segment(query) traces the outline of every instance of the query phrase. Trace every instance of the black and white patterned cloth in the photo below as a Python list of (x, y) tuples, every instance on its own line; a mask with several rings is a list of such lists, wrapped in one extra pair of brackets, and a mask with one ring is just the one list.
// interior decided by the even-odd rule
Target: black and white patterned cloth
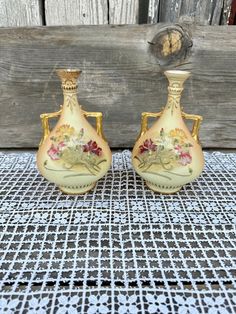
[(236, 313), (236, 154), (205, 153), (206, 166), (202, 175), (198, 180), (183, 187), (181, 191), (173, 195), (164, 195), (156, 194), (149, 190), (141, 178), (135, 174), (130, 163), (131, 155), (129, 151), (114, 154), (112, 167), (105, 177), (98, 182), (94, 190), (85, 195), (71, 196), (62, 194), (58, 188), (41, 177), (36, 168), (34, 154), (27, 153), (17, 154), (0, 154), (0, 313), (90, 313), (117, 313), (121, 314), (154, 313), (189, 313), (193, 314), (202, 313), (217, 314)]

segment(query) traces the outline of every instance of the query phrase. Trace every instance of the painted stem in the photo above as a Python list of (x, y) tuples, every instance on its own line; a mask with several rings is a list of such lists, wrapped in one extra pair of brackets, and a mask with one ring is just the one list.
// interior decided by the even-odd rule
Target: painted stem
[(95, 176), (91, 173), (82, 173), (78, 174), (73, 174), (64, 176), (64, 178), (67, 178), (81, 176)]
[(166, 170), (165, 172), (178, 176), (183, 177), (188, 177), (192, 174), (181, 174), (170, 171), (168, 171)]

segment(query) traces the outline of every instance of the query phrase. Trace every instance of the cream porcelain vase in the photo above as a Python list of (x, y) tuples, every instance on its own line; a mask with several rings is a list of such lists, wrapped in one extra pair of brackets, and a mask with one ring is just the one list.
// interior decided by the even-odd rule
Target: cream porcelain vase
[[(98, 112), (87, 112), (83, 111), (77, 100), (77, 81), (81, 72), (77, 70), (62, 70), (56, 71), (61, 80), (64, 98), (64, 102), (61, 110), (55, 113), (43, 114), (41, 116), (44, 133), (37, 155), (37, 166), (41, 175), (51, 182), (56, 184), (64, 192), (70, 194), (82, 194), (92, 189), (98, 180), (104, 176), (110, 167), (112, 158), (110, 149), (103, 135), (102, 128), (102, 113)], [(51, 132), (49, 129), (49, 118), (54, 118), (59, 117), (57, 124)], [(86, 118), (88, 116), (96, 118), (96, 130), (90, 125)]]
[[(201, 116), (187, 114), (181, 111), (180, 100), (184, 82), (191, 74), (186, 71), (180, 71), (166, 71), (165, 74), (169, 81), (168, 94), (168, 99), (165, 107), (161, 113), (154, 113), (144, 112), (142, 115), (141, 133), (133, 149), (132, 156), (132, 161), (134, 169), (146, 182), (147, 186), (153, 191), (168, 194), (174, 193), (181, 189), (182, 186), (195, 180), (202, 172), (204, 165), (204, 156), (198, 138), (199, 127), (202, 120)], [(184, 122), (183, 118), (194, 120), (192, 135)], [(148, 129), (148, 117), (159, 117), (152, 127)]]

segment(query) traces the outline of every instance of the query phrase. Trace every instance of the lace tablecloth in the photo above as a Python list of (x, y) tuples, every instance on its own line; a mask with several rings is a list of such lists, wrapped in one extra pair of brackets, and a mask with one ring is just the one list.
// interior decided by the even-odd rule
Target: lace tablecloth
[(0, 154), (0, 313), (103, 313), (135, 314), (140, 313), (219, 313), (236, 313), (236, 204), (235, 200), (236, 184), (236, 154), (205, 153), (206, 165), (202, 176), (194, 183), (186, 185), (179, 193), (172, 195), (158, 195), (147, 189), (141, 178), (135, 174), (131, 167), (129, 151), (114, 154), (112, 169), (97, 185), (93, 191), (83, 196), (69, 196), (61, 194), (57, 187), (49, 183), (40, 176), (35, 166), (35, 156), (31, 154)]

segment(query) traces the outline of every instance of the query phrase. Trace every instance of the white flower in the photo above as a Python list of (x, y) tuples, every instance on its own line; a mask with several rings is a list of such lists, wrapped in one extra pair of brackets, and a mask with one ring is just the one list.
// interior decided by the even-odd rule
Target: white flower
[(142, 210), (144, 207), (143, 201), (131, 201), (132, 210)]
[(202, 214), (190, 214), (191, 218), (192, 218), (194, 223), (199, 224), (206, 224), (207, 221), (206, 220), (204, 215)]
[(199, 210), (199, 206), (197, 201), (188, 201), (185, 203), (187, 210)]
[(179, 203), (180, 202), (174, 202), (170, 203), (167, 203), (167, 207), (169, 211), (177, 210), (181, 210), (182, 212), (182, 208)]
[(200, 312), (196, 309), (195, 302), (196, 304), (196, 299), (193, 297), (189, 297), (185, 298), (181, 296), (177, 295), (174, 298), (176, 302), (177, 302), (179, 306), (178, 307), (178, 313), (181, 314), (200, 314)]
[(210, 167), (212, 170), (221, 170), (222, 169), (221, 165), (214, 163), (216, 164), (212, 163), (211, 162)]
[(33, 222), (36, 223), (46, 223), (48, 215), (48, 213), (35, 213), (33, 218)]
[(148, 313), (153, 314), (160, 313), (164, 314), (168, 313), (168, 308), (166, 304), (167, 303), (166, 298), (166, 296), (162, 294), (157, 296), (152, 294), (148, 294), (147, 293), (146, 298), (149, 303), (148, 309)]
[(98, 208), (102, 208), (106, 209), (110, 206), (109, 205), (108, 201), (102, 201), (104, 202), (100, 201), (97, 201), (95, 205), (97, 209)]
[(67, 219), (68, 215), (67, 213), (61, 213), (63, 214), (57, 213), (54, 215), (54, 219), (53, 222), (57, 224), (65, 224), (67, 223)]
[(225, 309), (224, 302), (224, 298), (223, 298), (220, 296), (219, 296), (215, 298), (207, 297), (204, 298), (204, 302), (208, 305), (209, 309), (208, 314), (226, 314), (230, 313)]
[(76, 202), (76, 207), (84, 207), (82, 206), (86, 207), (85, 204), (85, 202), (79, 201)]
[(27, 209), (25, 210), (30, 209), (31, 209), (35, 207), (35, 204), (33, 203), (22, 203), (21, 206), (22, 209)]
[(25, 223), (29, 217), (29, 214), (22, 215), (20, 214), (16, 214), (13, 219), (13, 224), (14, 222)]
[(125, 202), (115, 201), (114, 202), (113, 206), (115, 210), (126, 210), (127, 208)]
[(18, 299), (15, 299), (7, 301), (7, 299), (1, 298), (0, 301), (0, 313), (4, 313), (11, 314), (16, 313), (16, 310), (15, 312), (17, 305), (18, 307), (19, 301)]
[(0, 216), (0, 224), (2, 224), (6, 222), (6, 221), (9, 217), (9, 215), (8, 214), (4, 214)]
[(165, 214), (163, 213), (158, 213), (160, 214), (154, 213), (152, 213), (152, 220), (154, 223), (158, 222), (165, 223), (167, 222), (167, 218)]
[(74, 223), (78, 223), (81, 222), (86, 223), (88, 220), (89, 213), (87, 212), (82, 213), (80, 212), (76, 212), (75, 214)]
[(211, 211), (215, 210), (213, 211), (218, 211), (219, 209), (216, 203), (214, 202), (208, 203), (210, 202), (203, 202), (203, 205), (206, 211)]
[(114, 213), (114, 222), (121, 223), (125, 223), (126, 221), (126, 214), (124, 214)]
[(153, 202), (149, 202), (149, 204), (148, 204), (150, 209), (153, 210), (162, 210), (162, 206), (161, 202), (157, 201)]
[(18, 204), (14, 202), (8, 203), (10, 202), (4, 202), (0, 205), (0, 209), (3, 210), (7, 210), (12, 209)]
[(137, 300), (137, 296), (135, 295), (129, 296), (121, 295), (122, 294), (118, 295), (118, 300), (122, 305), (119, 306), (118, 311), (119, 314), (136, 314), (138, 313), (138, 309), (136, 305), (135, 305)]
[(146, 214), (144, 213), (133, 213), (133, 222), (141, 222), (145, 223), (146, 221)]
[(224, 204), (224, 208), (227, 210), (235, 210), (236, 208), (236, 204), (232, 202)]
[(56, 313), (59, 314), (75, 314), (79, 313), (76, 308), (76, 306), (79, 302), (80, 300), (78, 296), (76, 295), (72, 297), (68, 297), (63, 295), (58, 298), (59, 304), (59, 308)]
[[(89, 202), (83, 202), (82, 206), (81, 207), (87, 208), (91, 208), (91, 203)], [(80, 207), (80, 203), (79, 201), (79, 205)]]
[(218, 224), (225, 223), (227, 222), (222, 214), (209, 214), (209, 216), (213, 224)]
[(184, 214), (182, 213), (177, 213), (179, 214), (175, 213), (171, 213), (172, 221), (175, 223), (186, 223), (186, 219)]
[(167, 149), (172, 150), (174, 147), (173, 143), (173, 139), (171, 137), (167, 136), (160, 138), (159, 137), (155, 139), (155, 143), (156, 142), (159, 144), (157, 145), (161, 145), (165, 147), (165, 149)]
[(62, 201), (57, 203), (57, 208), (67, 208), (71, 207), (73, 202), (71, 201)]
[(94, 222), (100, 222), (98, 221), (105, 222), (107, 221), (107, 213), (103, 212), (95, 212), (95, 215)]
[(49, 298), (47, 297), (46, 297), (42, 299), (41, 300), (34, 297), (29, 301), (29, 309), (28, 313), (31, 314), (47, 314), (46, 307), (49, 302)]
[(52, 208), (53, 204), (49, 203), (39, 203), (37, 206), (37, 208), (42, 209), (48, 209)]
[(99, 297), (98, 295), (97, 297), (92, 295), (89, 298), (89, 303), (90, 303), (87, 314), (94, 314), (98, 313), (101, 314), (105, 314), (109, 313), (109, 308), (106, 306), (108, 301), (108, 296), (104, 294)]

